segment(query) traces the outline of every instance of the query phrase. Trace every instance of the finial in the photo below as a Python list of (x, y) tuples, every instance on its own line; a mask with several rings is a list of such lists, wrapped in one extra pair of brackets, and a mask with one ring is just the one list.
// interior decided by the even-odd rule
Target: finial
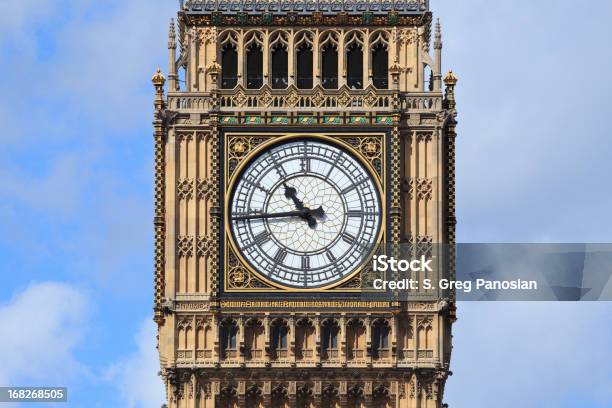
[(175, 31), (174, 18), (170, 18), (169, 32), (168, 41), (168, 48), (176, 48), (176, 36)]
[(397, 58), (389, 68), (389, 71), (392, 75), (395, 74), (399, 75), (400, 74), (402, 70), (401, 66), (398, 61)]
[(155, 87), (163, 87), (165, 83), (165, 78), (161, 71), (161, 68), (158, 66), (156, 73), (154, 74), (152, 78), (152, 82)]
[(215, 59), (208, 67), (207, 69), (209, 73), (215, 75), (219, 75), (221, 72), (222, 67), (221, 69), (220, 63), (219, 65)]
[(442, 39), (441, 28), (440, 19), (438, 18), (436, 23), (435, 32), (434, 48), (437, 49), (441, 49), (442, 47)]
[(444, 79), (444, 83), (448, 86), (454, 86), (457, 84), (458, 80), (458, 79), (455, 75), (451, 69)]

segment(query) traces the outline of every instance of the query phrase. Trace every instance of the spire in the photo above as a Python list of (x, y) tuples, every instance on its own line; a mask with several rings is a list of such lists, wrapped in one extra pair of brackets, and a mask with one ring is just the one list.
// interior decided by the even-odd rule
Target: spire
[(433, 82), (433, 90), (437, 92), (441, 91), (442, 87), (442, 41), (441, 26), (439, 17), (436, 22), (434, 37), (434, 49), (435, 53), (434, 64), (435, 64), (432, 70)]
[(176, 72), (176, 45), (177, 47), (176, 38), (175, 27), (173, 18), (171, 18), (170, 21), (168, 39), (168, 91), (172, 92), (177, 90), (178, 78)]
[(176, 36), (175, 31), (174, 18), (171, 18), (170, 21), (169, 29), (168, 44), (168, 48), (171, 49), (176, 49)]
[(434, 49), (442, 49), (442, 41), (441, 26), (439, 18), (438, 18), (436, 23), (435, 32)]

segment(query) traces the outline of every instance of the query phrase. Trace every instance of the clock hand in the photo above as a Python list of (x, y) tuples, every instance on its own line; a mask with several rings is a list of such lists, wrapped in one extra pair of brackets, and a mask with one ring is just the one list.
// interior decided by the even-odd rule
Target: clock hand
[(292, 200), (297, 210), (303, 210), (304, 208), (303, 202), (297, 198), (297, 191), (295, 188), (288, 186), (285, 182), (283, 185), (285, 189), (285, 197)]
[(316, 225), (316, 221), (314, 217), (321, 218), (326, 214), (321, 206), (319, 208), (312, 210), (305, 208), (303, 210), (274, 213), (269, 213), (255, 214), (236, 216), (232, 217), (232, 220), (243, 220), (260, 219), (281, 218), (285, 218), (289, 217), (298, 216), (307, 220), (309, 226), (313, 229)]
[(310, 212), (306, 219), (308, 224), (310, 228), (314, 229), (316, 227), (317, 223), (316, 219), (313, 217), (322, 218), (325, 216), (325, 213), (321, 205), (319, 208), (310, 211)]
[(311, 210), (304, 206), (302, 201), (297, 198), (297, 189), (291, 187), (285, 183), (283, 183), (285, 190), (285, 197), (292, 200), (295, 206), (299, 210), (306, 210), (311, 211), (303, 218), (305, 218), (310, 228), (315, 228), (317, 223), (313, 216), (320, 218), (324, 216), (324, 212), (322, 206), (315, 210)]
[(260, 219), (279, 218), (283, 218), (297, 216), (303, 217), (309, 215), (309, 211), (305, 210), (300, 210), (298, 211), (293, 211), (274, 213), (266, 213), (246, 215), (236, 216), (232, 217), (232, 220), (243, 220)]

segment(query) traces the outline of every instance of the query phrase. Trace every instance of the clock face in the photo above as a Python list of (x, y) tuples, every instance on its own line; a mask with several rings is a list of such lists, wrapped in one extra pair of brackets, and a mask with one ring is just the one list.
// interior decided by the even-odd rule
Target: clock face
[(363, 165), (347, 151), (328, 143), (310, 139), (292, 140), (269, 148), (246, 165), (230, 194), (229, 224), (235, 244), (242, 256), (256, 271), (270, 280), (285, 287), (310, 289), (329, 285), (344, 279), (360, 267), (376, 242), (381, 226), (381, 204), (379, 191), (373, 178)]

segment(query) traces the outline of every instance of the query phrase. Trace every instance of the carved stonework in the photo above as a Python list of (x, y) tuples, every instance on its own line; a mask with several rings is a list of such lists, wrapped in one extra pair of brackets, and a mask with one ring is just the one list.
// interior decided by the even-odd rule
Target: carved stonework
[(189, 200), (193, 198), (193, 179), (183, 179), (178, 181), (177, 186), (177, 195), (179, 199), (184, 200)]
[(240, 164), (249, 154), (253, 150), (263, 143), (270, 139), (270, 137), (264, 137), (260, 136), (254, 137), (229, 137), (227, 142), (228, 150), (228, 158), (229, 176), (231, 177)]
[(194, 240), (193, 236), (179, 236), (177, 239), (177, 252), (179, 257), (188, 258), (193, 256), (193, 248)]
[(206, 179), (198, 179), (197, 184), (197, 193), (198, 199), (203, 200), (210, 200), (212, 196), (216, 193), (218, 189), (217, 184), (211, 177)]
[[(155, 148), (155, 319), (159, 328), (157, 346), (168, 408), (196, 407), (441, 408), (447, 375), (455, 304), (453, 292), (438, 300), (436, 291), (416, 291), (411, 301), (390, 299), (374, 287), (375, 280), (387, 278), (385, 272), (375, 271), (366, 249), (341, 271), (324, 267), (345, 255), (339, 248), (361, 249), (379, 243), (371, 252), (399, 256), (398, 243), (414, 257), (433, 255), (435, 245), (455, 242), (456, 75), (440, 73), (441, 28), (432, 29), (429, 1), (291, 0), (184, 1), (168, 32), (168, 75), (158, 70), (152, 79), (155, 90), (154, 136)], [(271, 243), (301, 239), (309, 233), (330, 241), (325, 247), (288, 245), (280, 251)], [(341, 199), (335, 221), (332, 217), (335, 197), (316, 184), (299, 183), (298, 176), (327, 182)], [(455, 256), (452, 247), (446, 257), (451, 271), (436, 263), (436, 272), (452, 279)], [(300, 148), (293, 157), (272, 154), (283, 145)], [(314, 150), (326, 144), (335, 147), (333, 155), (317, 157)], [(302, 228), (285, 232), (282, 217)], [(374, 220), (379, 213), (381, 220), (359, 229), (359, 219)], [(263, 164), (266, 172), (251, 172), (250, 163)], [(321, 227), (342, 224), (343, 234)], [(337, 74), (323, 60), (337, 61)], [(359, 164), (359, 173), (350, 169), (354, 161)], [(373, 188), (362, 189), (364, 180)]]
[(242, 263), (230, 247), (228, 251), (229, 258), (228, 263), (228, 271), (227, 275), (228, 281), (228, 288), (233, 289), (261, 289), (270, 288), (270, 286), (265, 283), (260, 279), (249, 271)]
[(431, 142), (433, 137), (431, 132), (418, 132), (417, 135), (417, 141), (420, 142), (424, 143), (425, 142)]
[(206, 236), (199, 236), (197, 239), (196, 245), (197, 257), (208, 257), (212, 256), (215, 252), (215, 248), (216, 242), (211, 239), (210, 237)]
[(433, 191), (433, 180), (428, 178), (405, 178), (402, 182), (401, 188), (403, 193), (407, 194), (408, 197), (411, 201), (415, 196), (415, 191), (418, 200), (425, 201), (429, 201), (432, 199)]
[(197, 30), (197, 39), (203, 43), (206, 44), (212, 43), (217, 40), (218, 32), (216, 27), (210, 27), (208, 28), (201, 28)]
[(431, 179), (419, 178), (416, 182), (417, 196), (418, 200), (427, 201), (431, 200), (433, 192), (433, 182)]

